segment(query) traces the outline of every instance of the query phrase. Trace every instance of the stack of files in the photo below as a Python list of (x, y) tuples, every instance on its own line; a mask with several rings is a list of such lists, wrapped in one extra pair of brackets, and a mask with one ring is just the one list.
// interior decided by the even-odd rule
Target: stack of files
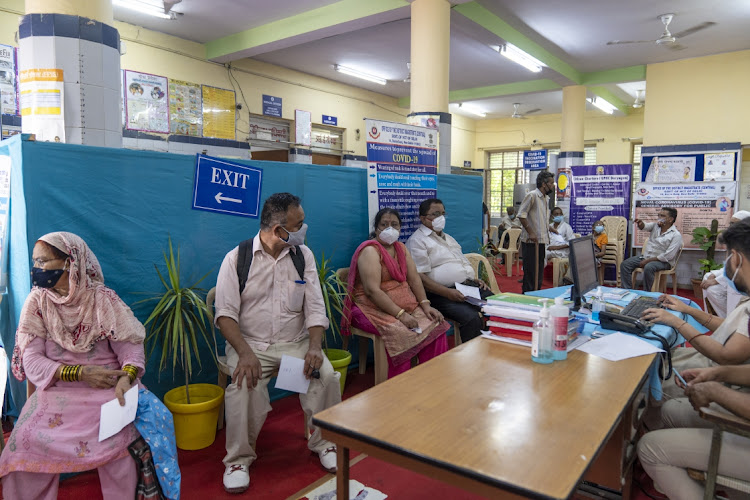
[(488, 330), (495, 335), (531, 341), (531, 337), (534, 323), (533, 321), (516, 320), (497, 316), (489, 316), (487, 323)]
[[(537, 313), (542, 309), (543, 305), (539, 297), (525, 295), (506, 292), (487, 297), (486, 301), (489, 306), (493, 306), (509, 308), (516, 310), (530, 311)], [(547, 304), (549, 308), (554, 304), (553, 300), (548, 300)]]

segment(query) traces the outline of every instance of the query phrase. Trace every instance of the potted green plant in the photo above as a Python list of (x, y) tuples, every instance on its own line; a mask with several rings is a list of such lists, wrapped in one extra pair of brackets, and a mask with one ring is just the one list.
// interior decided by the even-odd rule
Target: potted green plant
[[(329, 328), (334, 341), (341, 341), (342, 337), (339, 324), (337, 320), (343, 313), (344, 302), (347, 294), (347, 283), (343, 282), (331, 265), (331, 258), (326, 258), (324, 251), (317, 263), (318, 277), (321, 285), (327, 316), (330, 322)], [(334, 369), (340, 373), (341, 392), (343, 393), (348, 367), (351, 361), (351, 353), (343, 349), (330, 348), (328, 344), (328, 334), (325, 334), (323, 340), (325, 352)], [(338, 316), (334, 316), (335, 311)]]
[(171, 360), (173, 378), (177, 365), (183, 369), (186, 383), (169, 391), (164, 395), (164, 402), (173, 414), (177, 446), (182, 449), (195, 450), (207, 447), (214, 442), (220, 404), (223, 400), (223, 388), (212, 384), (189, 384), (194, 370), (193, 359), (201, 366), (201, 357), (198, 347), (198, 335), (202, 336), (205, 342), (210, 346), (206, 322), (209, 315), (205, 300), (205, 290), (197, 287), (209, 273), (190, 286), (185, 286), (181, 280), (179, 247), (175, 255), (170, 237), (168, 244), (168, 252), (163, 254), (167, 272), (163, 275), (158, 266), (154, 265), (164, 289), (139, 303), (157, 302), (144, 324), (147, 329), (146, 345), (149, 357), (157, 347), (162, 347), (159, 368), (160, 372), (166, 368)]
[(709, 228), (703, 226), (694, 228), (692, 232), (692, 239), (691, 243), (697, 245), (706, 252), (705, 258), (697, 260), (700, 265), (699, 270), (699, 276), (691, 279), (694, 295), (702, 300), (703, 296), (701, 285), (703, 276), (713, 270), (721, 268), (721, 264), (716, 262), (714, 258), (718, 235), (719, 235), (718, 226), (718, 220), (713, 219)]

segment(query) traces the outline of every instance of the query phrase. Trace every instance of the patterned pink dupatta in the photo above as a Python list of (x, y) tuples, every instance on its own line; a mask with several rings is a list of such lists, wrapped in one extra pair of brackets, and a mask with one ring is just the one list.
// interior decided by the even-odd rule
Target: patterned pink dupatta
[(345, 300), (341, 324), (341, 330), (343, 335), (351, 335), (350, 329), (352, 308), (354, 304), (353, 297), (356, 279), (358, 275), (358, 259), (362, 250), (368, 246), (378, 246), (381, 256), (382, 263), (385, 265), (391, 277), (400, 282), (406, 281), (407, 275), (406, 256), (403, 243), (397, 243), (393, 246), (396, 250), (397, 260), (392, 257), (377, 239), (372, 239), (364, 242), (358, 247), (353, 256), (351, 262), (347, 282), (347, 296)]
[(91, 351), (95, 343), (102, 340), (110, 340), (142, 344), (145, 337), (145, 330), (129, 308), (114, 291), (106, 287), (98, 260), (82, 238), (72, 233), (56, 232), (42, 236), (39, 240), (51, 245), (69, 256), (69, 292), (67, 296), (61, 296), (51, 289), (34, 287), (25, 302), (21, 312), (11, 364), (14, 376), (22, 382), (25, 378), (23, 363), (23, 353), (30, 342), (36, 337), (51, 340), (67, 351), (75, 353), (85, 353)]

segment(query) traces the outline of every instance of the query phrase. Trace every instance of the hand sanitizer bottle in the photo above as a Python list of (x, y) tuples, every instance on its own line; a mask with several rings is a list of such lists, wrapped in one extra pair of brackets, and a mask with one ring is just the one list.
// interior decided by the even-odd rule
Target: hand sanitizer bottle
[(592, 298), (592, 320), (599, 322), (599, 313), (604, 310), (605, 305), (603, 297), (602, 286), (598, 286), (596, 292)]
[(549, 311), (546, 307), (548, 299), (540, 299), (543, 303), (543, 308), (540, 312), (540, 319), (534, 324), (532, 332), (532, 344), (531, 357), (532, 361), (543, 364), (548, 364), (553, 362), (553, 332), (549, 320)]
[(569, 322), (569, 311), (568, 307), (564, 305), (562, 296), (557, 296), (555, 300), (554, 306), (550, 308), (550, 320), (554, 338), (554, 343), (553, 360), (565, 360), (567, 356), (568, 326)]

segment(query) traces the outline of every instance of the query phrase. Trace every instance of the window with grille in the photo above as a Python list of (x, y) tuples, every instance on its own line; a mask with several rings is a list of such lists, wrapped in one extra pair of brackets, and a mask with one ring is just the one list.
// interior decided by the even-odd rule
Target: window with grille
[[(584, 165), (597, 165), (596, 159), (597, 155), (596, 146), (584, 146)], [(553, 155), (559, 155), (560, 151), (559, 147), (554, 149), (548, 149), (548, 168), (549, 166), (549, 158)]]

